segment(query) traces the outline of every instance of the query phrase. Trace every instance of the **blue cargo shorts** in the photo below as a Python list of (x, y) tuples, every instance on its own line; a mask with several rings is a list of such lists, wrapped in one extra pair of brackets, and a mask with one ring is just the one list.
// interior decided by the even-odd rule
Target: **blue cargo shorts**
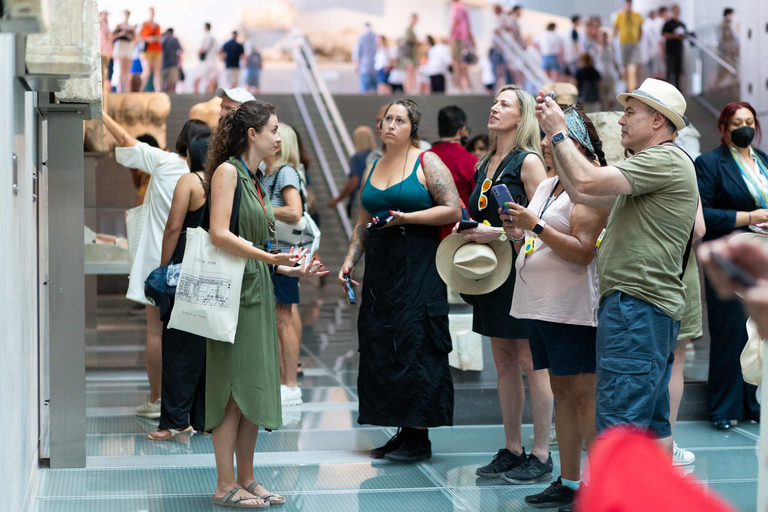
[(596, 423), (598, 433), (612, 426), (628, 424), (651, 430), (660, 438), (671, 437), (671, 430), (669, 421), (670, 405), (668, 388), (680, 322), (673, 319), (656, 306), (627, 294), (617, 291), (606, 297), (599, 308), (596, 347), (597, 366)]

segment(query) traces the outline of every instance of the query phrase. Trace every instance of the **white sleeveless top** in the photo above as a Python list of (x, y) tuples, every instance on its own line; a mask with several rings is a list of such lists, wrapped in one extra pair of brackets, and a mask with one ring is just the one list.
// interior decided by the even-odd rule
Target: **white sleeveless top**
[[(522, 319), (530, 319), (565, 324), (589, 326), (597, 326), (597, 309), (599, 301), (597, 258), (586, 266), (570, 262), (560, 257), (540, 239), (536, 239), (534, 251), (526, 256), (523, 248), (518, 256), (514, 270), (517, 274), (510, 315)], [(528, 207), (540, 218), (546, 221), (548, 226), (568, 235), (572, 234), (570, 219), (574, 205), (565, 190), (545, 207), (556, 184), (556, 178), (549, 178), (539, 185)], [(537, 236), (530, 232), (526, 232), (526, 237)]]

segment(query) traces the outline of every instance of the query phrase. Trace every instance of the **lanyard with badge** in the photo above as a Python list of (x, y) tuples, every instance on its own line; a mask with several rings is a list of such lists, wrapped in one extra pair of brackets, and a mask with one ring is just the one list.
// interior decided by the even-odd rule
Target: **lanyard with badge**
[[(559, 184), (559, 179), (555, 178), (554, 184), (550, 193), (539, 212), (538, 218), (543, 220), (544, 215), (551, 205), (556, 201), (563, 191), (556, 195), (555, 192)], [(537, 241), (539, 237), (535, 234), (526, 238), (524, 246), (524, 253), (526, 257), (534, 253), (536, 249), (539, 245)]]
[(241, 157), (237, 157), (245, 169), (255, 185), (258, 197), (264, 213), (268, 229), (269, 237), (267, 244), (267, 252), (280, 252), (278, 243), (275, 239), (274, 247), (272, 247), (272, 240), (275, 236), (276, 231), (275, 228), (275, 223), (269, 219), (267, 215), (264, 201), (260, 192), (260, 181), (257, 175), (253, 174), (245, 163)]

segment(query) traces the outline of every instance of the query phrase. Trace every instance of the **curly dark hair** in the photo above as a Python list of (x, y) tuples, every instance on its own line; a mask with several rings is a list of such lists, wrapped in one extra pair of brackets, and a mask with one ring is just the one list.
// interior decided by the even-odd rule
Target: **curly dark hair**
[(253, 100), (244, 103), (234, 110), (225, 115), (220, 121), (211, 141), (206, 159), (205, 172), (206, 192), (210, 194), (210, 186), (214, 173), (219, 166), (233, 156), (238, 156), (246, 151), (248, 144), (248, 130), (252, 128), (259, 132), (265, 127), (271, 116), (276, 113), (276, 107), (270, 103), (259, 100)]

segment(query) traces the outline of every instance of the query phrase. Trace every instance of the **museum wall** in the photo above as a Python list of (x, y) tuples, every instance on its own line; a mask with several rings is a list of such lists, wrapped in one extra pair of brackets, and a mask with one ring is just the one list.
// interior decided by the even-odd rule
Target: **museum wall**
[[(2, 420), (3, 440), (0, 444), (0, 511), (21, 511), (25, 500), (25, 491), (37, 472), (38, 390), (37, 248), (35, 204), (32, 200), (33, 172), (36, 139), (33, 127), (33, 93), (25, 93), (14, 77), (14, 35), (0, 34), (0, 241), (0, 297), (0, 416)], [(13, 194), (13, 153), (18, 156), (18, 194)]]

